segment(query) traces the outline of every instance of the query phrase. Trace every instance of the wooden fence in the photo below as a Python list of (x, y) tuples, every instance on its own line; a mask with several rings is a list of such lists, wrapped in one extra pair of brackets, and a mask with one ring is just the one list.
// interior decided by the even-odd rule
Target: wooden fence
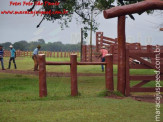
[[(150, 54), (147, 50), (147, 52), (134, 52), (130, 50), (127, 50), (126, 53), (126, 92), (126, 96), (129, 96), (130, 94), (130, 92), (156, 92), (156, 87), (141, 87), (144, 85), (152, 81), (158, 82), (155, 80), (159, 80), (159, 83), (162, 79), (163, 81), (163, 52), (160, 51), (158, 54), (159, 54), (159, 57), (157, 57), (157, 53), (155, 52), (150, 52)], [(157, 79), (156, 74), (154, 75), (130, 75), (130, 69), (153, 69), (159, 72), (159, 79)], [(141, 82), (131, 87), (131, 82), (135, 82), (133, 81), (141, 81)], [(158, 64), (159, 65), (159, 69), (156, 69), (156, 65)], [(163, 88), (161, 86), (160, 91), (163, 92)], [(159, 63), (156, 62), (157, 58), (159, 61)], [(134, 62), (135, 59), (138, 62)], [(129, 60), (133, 60), (132, 62)]]
[[(61, 58), (66, 58), (70, 57), (71, 54), (76, 53), (79, 58), (80, 56), (80, 52), (76, 52), (74, 51), (70, 52), (66, 52), (60, 51), (62, 52), (57, 52), (43, 51), (38, 52), (41, 54), (45, 54), (47, 58), (48, 57), (52, 57)], [(16, 52), (16, 56), (19, 57), (32, 57), (32, 52), (30, 51), (21, 51), (17, 50)], [(4, 51), (4, 56), (6, 57), (10, 57), (10, 51)]]
[[(133, 52), (137, 52), (138, 54), (138, 52), (142, 53), (145, 52), (149, 53), (154, 51), (156, 46), (149, 45), (145, 46), (141, 46), (140, 43), (133, 43), (131, 44), (126, 44), (126, 46), (129, 50)], [(107, 45), (107, 49), (109, 53), (109, 54), (113, 54), (113, 60), (114, 64), (117, 64), (118, 62), (118, 45), (116, 44), (108, 46)], [(90, 62), (90, 55), (91, 57), (90, 52), (90, 45), (83, 45), (82, 48), (82, 60), (80, 61), (85, 62)], [(96, 50), (96, 46), (93, 45), (92, 48), (93, 52), (92, 50), (93, 54), (92, 52), (92, 62), (100, 62), (100, 59), (98, 58), (99, 54)], [(160, 46), (161, 50), (162, 52), (163, 50), (163, 46)]]
[(107, 55), (106, 57), (106, 61), (104, 62), (77, 62), (77, 55), (74, 55), (76, 54), (70, 56), (70, 62), (46, 62), (45, 60), (45, 56), (44, 54), (40, 54), (39, 57), (39, 95), (40, 97), (44, 97), (47, 96), (47, 92), (46, 77), (46, 65), (70, 65), (70, 69), (71, 83), (71, 96), (75, 96), (78, 95), (78, 91), (77, 76), (77, 66), (80, 65), (105, 65), (106, 68), (105, 73), (105, 80), (106, 84), (105, 85), (107, 90), (112, 91), (114, 90), (113, 77), (113, 59), (112, 55)]
[[(103, 32), (97, 32), (96, 35), (96, 45), (92, 45), (92, 62), (100, 62), (100, 59), (98, 58), (99, 54), (99, 50), (100, 50), (102, 46), (105, 46), (109, 53), (113, 55), (113, 63), (116, 64), (118, 63), (118, 48), (117, 39), (113, 39), (108, 37), (103, 36)], [(145, 46), (143, 46), (139, 43), (126, 43), (126, 49), (127, 47), (130, 51), (135, 52), (147, 52), (149, 53), (154, 51), (156, 46), (149, 45)], [(89, 45), (82, 45), (82, 57), (81, 61), (86, 62), (90, 62), (91, 60), (91, 53), (90, 55), (91, 46)], [(163, 46), (160, 46), (161, 50), (162, 52), (163, 50)]]

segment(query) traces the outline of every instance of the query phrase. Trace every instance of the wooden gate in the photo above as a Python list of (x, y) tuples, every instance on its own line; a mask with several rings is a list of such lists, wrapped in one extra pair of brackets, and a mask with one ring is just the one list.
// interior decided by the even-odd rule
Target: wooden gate
[[(128, 96), (130, 95), (130, 92), (156, 92), (156, 91), (155, 87), (141, 87), (149, 82), (156, 81), (156, 74), (152, 75), (130, 75), (130, 69), (154, 69), (154, 71), (158, 71), (159, 72), (159, 76), (158, 76), (161, 83), (161, 80), (163, 80), (163, 52), (161, 52), (162, 50), (160, 52), (156, 52), (152, 51), (150, 53), (148, 52), (133, 52), (127, 49), (126, 52), (126, 89), (125, 93), (127, 97)], [(133, 86), (131, 86), (130, 82), (134, 82), (135, 81), (141, 81), (141, 82)], [(159, 60), (160, 64), (158, 64), (160, 67), (158, 70), (157, 66), (156, 61), (157, 60)], [(163, 92), (163, 88), (161, 86), (160, 91)], [(154, 60), (155, 58), (156, 60)]]

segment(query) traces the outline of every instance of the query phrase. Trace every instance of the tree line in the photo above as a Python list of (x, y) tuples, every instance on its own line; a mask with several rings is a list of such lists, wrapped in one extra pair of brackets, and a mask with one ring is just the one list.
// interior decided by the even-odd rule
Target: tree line
[(13, 44), (10, 42), (1, 43), (0, 45), (4, 46), (3, 47), (3, 49), (8, 50), (9, 50), (9, 46), (12, 45), (13, 45), (14, 49), (22, 51), (33, 51), (39, 44), (41, 47), (41, 49), (39, 50), (46, 51), (80, 51), (81, 47), (81, 43), (73, 44), (64, 44), (61, 42), (52, 42), (44, 43), (46, 42), (42, 39), (38, 39), (38, 41), (36, 41), (28, 42), (24, 40), (13, 43)]

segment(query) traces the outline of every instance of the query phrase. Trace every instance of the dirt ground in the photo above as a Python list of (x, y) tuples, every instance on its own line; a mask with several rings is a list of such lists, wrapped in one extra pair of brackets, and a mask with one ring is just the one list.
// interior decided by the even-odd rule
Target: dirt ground
[[(144, 95), (138, 96), (132, 95), (128, 97), (122, 97), (111, 94), (113, 95), (107, 97), (105, 98), (117, 99), (121, 99), (130, 98), (137, 101), (142, 102), (156, 103), (155, 102), (155, 96), (151, 95)], [(162, 96), (160, 102), (161, 103), (163, 103), (163, 98), (162, 100), (163, 95), (160, 96)]]
[[(1, 73), (9, 73), (16, 74), (20, 74), (24, 75), (22, 74), (27, 75), (38, 75), (39, 73), (39, 71), (34, 71), (28, 70), (24, 71), (26, 70), (9, 70), (5, 69), (7, 70), (0, 70)], [(49, 77), (70, 77), (70, 73), (56, 72), (47, 72), (46, 76), (47, 75)], [(104, 73), (78, 73), (78, 76), (103, 76), (106, 74)]]

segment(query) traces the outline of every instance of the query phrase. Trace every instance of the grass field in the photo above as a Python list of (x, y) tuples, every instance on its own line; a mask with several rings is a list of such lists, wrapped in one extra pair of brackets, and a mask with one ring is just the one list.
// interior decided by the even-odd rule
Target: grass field
[[(118, 99), (113, 99), (104, 97), (105, 85), (105, 81), (104, 77), (97, 77), (99, 76), (91, 77), (78, 77), (78, 88), (81, 96), (73, 97), (70, 96), (70, 77), (48, 77), (47, 80), (48, 96), (45, 98), (39, 98), (38, 80), (38, 76), (28, 75), (21, 75), (0, 73), (0, 122), (155, 122), (155, 103), (149, 103), (136, 101), (130, 98)], [(29, 58), (17, 58), (16, 62), (18, 66), (18, 70), (32, 70), (33, 65), (33, 61)], [(84, 67), (80, 66), (78, 68), (78, 72), (93, 73), (102, 73), (100, 67), (101, 66), (88, 66)], [(52, 67), (47, 67), (47, 71), (62, 72), (69, 72), (69, 67), (65, 68), (64, 66), (50, 66)], [(147, 73), (151, 74), (154, 72), (151, 70), (146, 71), (142, 70), (138, 71), (134, 70), (130, 72), (138, 74), (142, 73), (147, 74)], [(48, 61), (69, 61), (69, 59), (61, 59), (47, 58)], [(154, 82), (151, 82), (144, 87), (155, 86)], [(117, 66), (114, 66), (114, 74), (117, 74)], [(7, 64), (8, 60), (9, 59), (5, 58), (5, 67)], [(115, 83), (115, 90), (116, 88), (116, 76), (114, 77)], [(163, 111), (163, 109), (161, 109), (161, 114)], [(163, 121), (163, 118), (160, 119)]]

